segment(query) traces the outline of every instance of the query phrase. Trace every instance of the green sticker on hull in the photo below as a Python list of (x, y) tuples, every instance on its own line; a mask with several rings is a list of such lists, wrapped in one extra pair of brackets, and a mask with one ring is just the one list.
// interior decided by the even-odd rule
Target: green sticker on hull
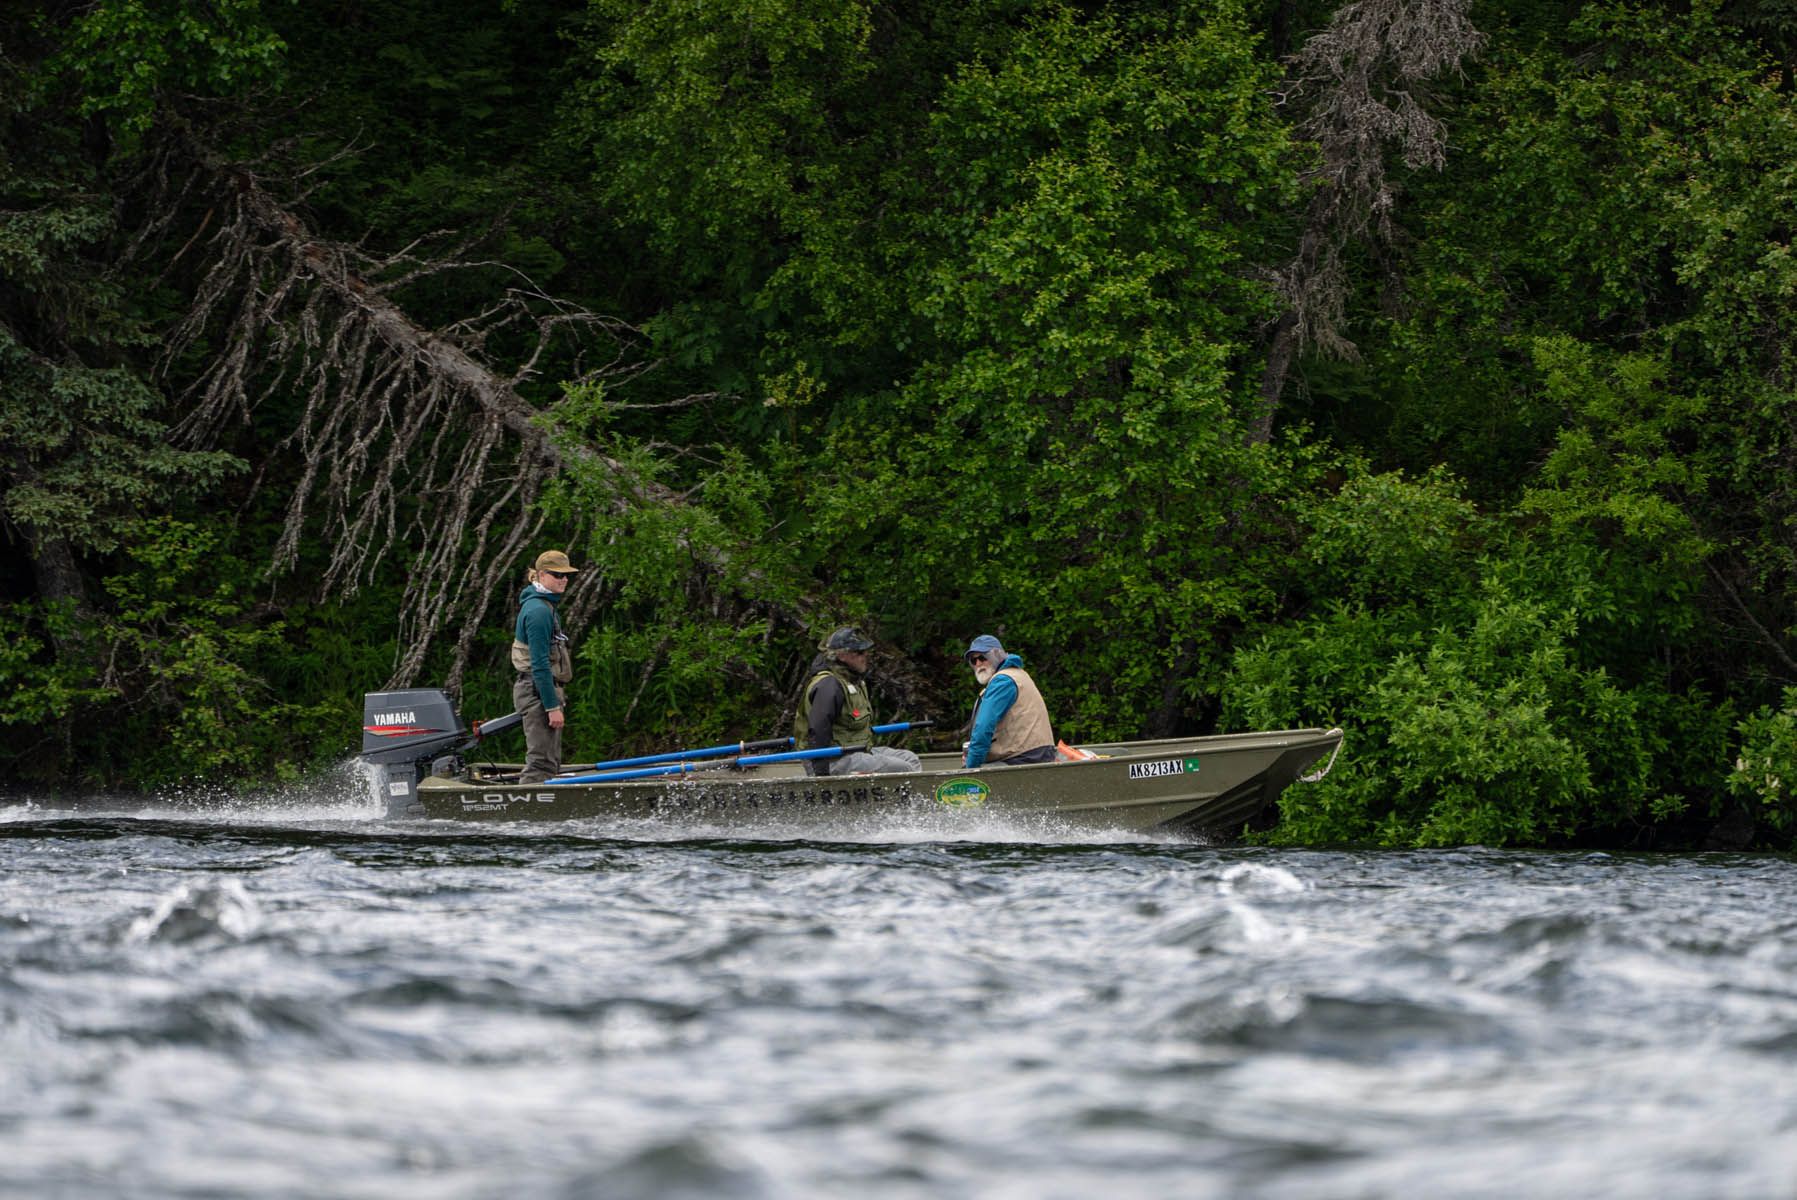
[(952, 779), (936, 785), (934, 796), (939, 803), (954, 807), (983, 807), (990, 793), (990, 787), (982, 781), (971, 779)]

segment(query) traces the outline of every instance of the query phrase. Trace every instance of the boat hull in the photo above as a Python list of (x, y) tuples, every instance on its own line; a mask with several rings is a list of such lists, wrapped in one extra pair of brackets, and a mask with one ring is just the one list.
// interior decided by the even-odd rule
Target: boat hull
[(1305, 729), (1085, 746), (1099, 757), (1083, 761), (962, 769), (959, 754), (924, 754), (921, 772), (837, 777), (808, 777), (799, 763), (705, 770), (688, 775), (589, 783), (520, 785), (495, 778), (517, 773), (517, 766), (472, 767), (463, 778), (427, 777), (417, 785), (415, 803), (425, 817), (466, 821), (547, 821), (635, 819), (694, 825), (852, 826), (928, 819), (934, 828), (975, 827), (983, 820), (1062, 831), (1112, 831), (1197, 836), (1232, 836), (1275, 803), (1283, 790), (1325, 758), (1330, 764), (1343, 739), (1341, 730)]

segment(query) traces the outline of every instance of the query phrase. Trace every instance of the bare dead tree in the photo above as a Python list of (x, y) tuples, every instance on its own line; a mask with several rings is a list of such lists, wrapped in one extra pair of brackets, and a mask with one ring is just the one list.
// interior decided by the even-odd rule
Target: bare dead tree
[(1338, 9), (1327, 29), (1312, 36), (1290, 60), (1291, 72), (1279, 100), (1296, 114), (1296, 133), (1317, 147), (1317, 163), (1306, 177), (1313, 189), (1294, 256), (1271, 273), (1284, 310), (1271, 329), (1260, 391), (1262, 406), (1251, 433), (1253, 442), (1266, 442), (1295, 355), (1309, 347), (1339, 357), (1354, 358), (1357, 349), (1343, 331), (1349, 284), (1343, 249), (1362, 236), (1390, 239), (1397, 191), (1387, 171), (1387, 155), (1394, 150), (1408, 169), (1440, 168), (1446, 160), (1446, 127), (1426, 109), (1428, 81), (1459, 70), (1462, 62), (1482, 49), (1485, 39), (1467, 17), (1468, 0), (1357, 0)]
[[(616, 514), (641, 506), (685, 504), (677, 493), (591, 446), (552, 437), (553, 406), (539, 411), (520, 393), (555, 338), (574, 338), (583, 348), (607, 347), (603, 362), (578, 365), (581, 380), (616, 384), (644, 370), (628, 324), (555, 301), (521, 279), (487, 311), (437, 331), (420, 326), (394, 299), (394, 293), (425, 273), (471, 266), (456, 255), (422, 256), (417, 245), (383, 256), (319, 236), (282, 200), (262, 167), (223, 160), (189, 132), (181, 132), (152, 161), (167, 226), (177, 206), (205, 212), (177, 256), (194, 254), (203, 267), (190, 310), (167, 342), (165, 365), (195, 346), (219, 346), (192, 386), (180, 436), (193, 445), (215, 445), (231, 425), (249, 420), (263, 396), (283, 387), (304, 396), (304, 410), (283, 444), (301, 465), (269, 572), (294, 569), (304, 537), (325, 536), (329, 548), (320, 594), (353, 595), (391, 554), (413, 554), (390, 687), (412, 683), (436, 640), (455, 631), (449, 687), (458, 687), (489, 605), (544, 531), (537, 502), (546, 483), (574, 463), (600, 480)], [(494, 336), (523, 329), (535, 347), (514, 370), (504, 374), (483, 359), (483, 348)], [(568, 597), (571, 621), (590, 611), (607, 585), (598, 572), (588, 572)], [(302, 198), (305, 180), (290, 175), (277, 183)], [(167, 233), (151, 222), (143, 240)], [(572, 543), (587, 531), (559, 530)]]

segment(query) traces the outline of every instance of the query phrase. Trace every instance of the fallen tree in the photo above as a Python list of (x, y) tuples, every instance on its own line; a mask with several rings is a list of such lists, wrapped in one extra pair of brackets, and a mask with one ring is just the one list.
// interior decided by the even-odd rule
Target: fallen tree
[[(521, 279), (487, 310), (442, 329), (425, 328), (394, 297), (427, 274), (479, 266), (461, 259), (476, 237), (446, 253), (424, 255), (417, 244), (383, 256), (319, 235), (295, 210), (305, 195), (299, 174), (272, 178), (269, 166), (227, 160), (185, 129), (167, 137), (149, 161), (162, 217), (139, 236), (140, 249), (164, 241), (182, 214), (198, 214), (197, 229), (175, 255), (197, 254), (203, 264), (188, 312), (165, 344), (164, 372), (192, 352), (206, 363), (186, 389), (186, 412), (176, 434), (193, 447), (215, 445), (233, 423), (247, 422), (266, 395), (284, 387), (304, 395), (304, 410), (282, 444), (300, 463), (269, 572), (292, 570), (309, 530), (329, 538), (328, 563), (319, 582), (320, 595), (351, 596), (392, 554), (412, 553), (390, 688), (413, 683), (436, 642), (454, 638), (448, 686), (458, 687), (487, 613), (546, 531), (539, 502), (549, 482), (577, 470), (585, 493), (605, 495), (612, 516), (647, 508), (684, 509), (686, 497), (619, 458), (558, 430), (556, 403), (539, 408), (523, 395), (556, 339), (569, 339), (576, 364), (602, 342), (605, 361), (577, 369), (577, 383), (614, 387), (648, 370), (636, 332), (627, 322), (562, 303)], [(485, 360), (482, 347), (501, 332), (526, 331), (534, 348), (508, 372)], [(603, 572), (592, 572), (571, 592), (567, 618), (578, 623), (606, 594)], [(710, 545), (686, 547), (715, 582), (731, 567), (731, 553)], [(764, 617), (808, 629), (813, 604), (759, 606)], [(574, 542), (591, 529), (557, 528), (551, 540)], [(276, 198), (276, 184), (292, 185), (297, 202)], [(759, 680), (765, 690), (778, 695), (784, 681)]]

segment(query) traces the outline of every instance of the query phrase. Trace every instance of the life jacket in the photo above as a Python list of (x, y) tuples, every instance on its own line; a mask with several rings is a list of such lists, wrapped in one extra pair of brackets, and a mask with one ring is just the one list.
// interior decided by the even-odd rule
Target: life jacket
[(795, 718), (795, 746), (806, 749), (810, 728), (810, 712), (816, 685), (825, 677), (834, 677), (843, 689), (844, 702), (832, 724), (834, 744), (846, 747), (867, 747), (872, 745), (873, 707), (865, 682), (850, 678), (848, 672), (832, 665), (814, 673), (805, 685)]
[(1037, 687), (1028, 673), (1020, 667), (1007, 667), (994, 674), (1009, 675), (1017, 688), (1017, 696), (995, 729), (987, 760), (999, 762), (1026, 751), (1055, 745), (1055, 739), (1045, 704)]

